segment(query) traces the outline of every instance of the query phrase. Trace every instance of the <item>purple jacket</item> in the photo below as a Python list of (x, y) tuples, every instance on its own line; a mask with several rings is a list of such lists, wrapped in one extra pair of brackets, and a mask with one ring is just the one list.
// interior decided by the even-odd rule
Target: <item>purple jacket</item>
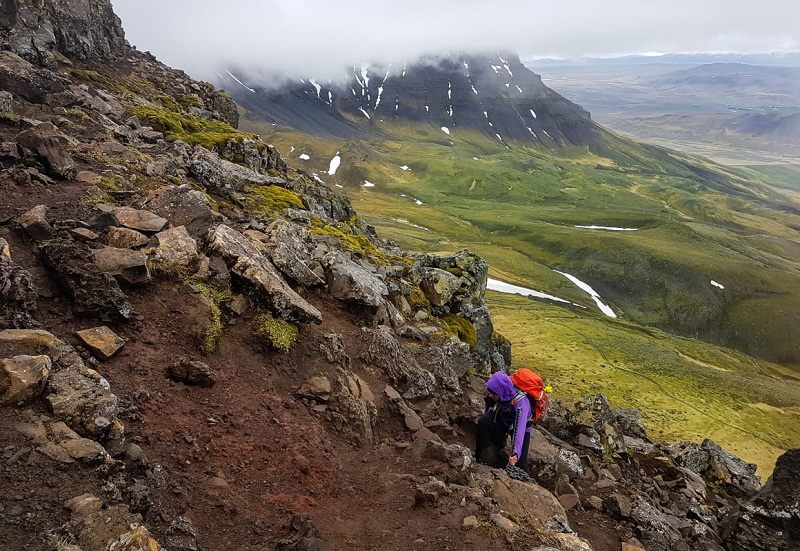
[[(512, 407), (514, 418), (512, 438), (514, 454), (519, 458), (521, 457), (524, 440), (528, 421), (532, 416), (532, 411), (530, 402), (527, 396), (516, 388), (508, 375), (502, 371), (498, 371), (491, 375), (486, 384), (488, 390), (498, 395), (501, 401), (506, 403)], [(519, 392), (520, 396), (515, 400)]]

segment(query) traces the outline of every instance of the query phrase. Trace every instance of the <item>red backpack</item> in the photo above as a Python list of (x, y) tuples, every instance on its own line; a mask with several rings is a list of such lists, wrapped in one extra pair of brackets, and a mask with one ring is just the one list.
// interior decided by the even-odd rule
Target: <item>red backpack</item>
[(532, 422), (538, 422), (546, 411), (548, 403), (548, 397), (545, 389), (545, 385), (541, 376), (527, 368), (521, 368), (509, 377), (513, 384), (528, 395), (530, 399), (532, 407)]

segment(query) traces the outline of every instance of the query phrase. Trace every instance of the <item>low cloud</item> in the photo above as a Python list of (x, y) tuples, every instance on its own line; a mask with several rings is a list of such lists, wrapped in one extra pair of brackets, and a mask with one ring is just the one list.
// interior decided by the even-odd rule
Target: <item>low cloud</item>
[(641, 0), (414, 0), (213, 0), (113, 0), (116, 12), (122, 17), (129, 41), (142, 50), (149, 50), (167, 64), (184, 69), (197, 78), (212, 80), (227, 67), (239, 67), (260, 75), (283, 75), (295, 78), (313, 76), (320, 80), (339, 77), (348, 65), (364, 63), (402, 63), (424, 54), (512, 50), (524, 57), (575, 57), (647, 52), (753, 52), (796, 51), (800, 49), (800, 3), (796, 0), (679, 0), (646, 2)]

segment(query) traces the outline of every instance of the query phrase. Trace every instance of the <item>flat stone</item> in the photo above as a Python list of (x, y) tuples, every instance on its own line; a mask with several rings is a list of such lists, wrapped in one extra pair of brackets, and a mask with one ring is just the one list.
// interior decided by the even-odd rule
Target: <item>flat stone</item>
[(575, 507), (580, 503), (580, 499), (578, 495), (574, 494), (566, 494), (558, 497), (559, 504), (561, 504), (565, 511), (567, 511)]
[(81, 170), (83, 171), (78, 171), (75, 177), (75, 180), (80, 183), (96, 186), (100, 184), (103, 178), (98, 174), (94, 172), (86, 170)]
[(404, 422), (407, 428), (413, 432), (417, 432), (425, 426), (420, 416), (416, 412), (403, 402), (399, 402), (400, 411), (404, 418)]
[(108, 232), (106, 241), (109, 247), (128, 249), (135, 249), (144, 246), (149, 242), (149, 238), (140, 232), (129, 228), (121, 227), (111, 227)]
[(33, 441), (34, 445), (44, 445), (47, 441), (47, 429), (41, 421), (37, 420), (29, 423), (19, 423), (14, 427), (17, 431)]
[(86, 228), (78, 227), (70, 230), (70, 234), (76, 239), (82, 241), (93, 241), (99, 238), (98, 234)]
[(97, 463), (102, 461), (106, 458), (107, 454), (106, 450), (98, 443), (86, 438), (80, 438), (62, 441), (59, 445), (64, 448), (71, 458), (84, 463)]
[(75, 459), (69, 454), (67, 450), (60, 445), (54, 442), (47, 442), (46, 444), (37, 448), (39, 452), (52, 459), (61, 463), (69, 464), (75, 462)]
[(101, 326), (79, 331), (76, 334), (87, 347), (98, 359), (107, 360), (113, 357), (124, 345), (125, 341), (106, 326)]
[(390, 402), (394, 403), (398, 403), (402, 401), (402, 398), (398, 391), (391, 386), (387, 384), (384, 389), (384, 394), (386, 395)]
[(44, 355), (35, 356), (20, 355), (0, 360), (0, 388), (6, 388), (0, 399), (5, 404), (22, 404), (32, 402), (40, 395), (46, 384), (52, 367), (51, 359)]
[(168, 220), (148, 211), (135, 209), (130, 207), (120, 207), (113, 210), (114, 216), (121, 226), (143, 232), (148, 233), (154, 233), (162, 231), (168, 222)]

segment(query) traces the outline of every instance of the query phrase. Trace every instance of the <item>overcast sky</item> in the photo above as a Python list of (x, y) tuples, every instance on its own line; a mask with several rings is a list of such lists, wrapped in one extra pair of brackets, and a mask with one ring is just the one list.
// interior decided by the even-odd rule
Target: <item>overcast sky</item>
[(339, 67), (366, 62), (398, 63), (428, 53), (509, 49), (523, 56), (556, 57), (598, 56), (651, 52), (763, 52), (800, 50), (800, 0), (299, 0), (111, 0), (125, 27), (129, 42), (143, 50), (149, 50), (167, 64), (184, 69), (197, 78), (212, 79), (221, 68), (233, 64), (296, 77), (315, 76), (322, 80), (338, 73)]

